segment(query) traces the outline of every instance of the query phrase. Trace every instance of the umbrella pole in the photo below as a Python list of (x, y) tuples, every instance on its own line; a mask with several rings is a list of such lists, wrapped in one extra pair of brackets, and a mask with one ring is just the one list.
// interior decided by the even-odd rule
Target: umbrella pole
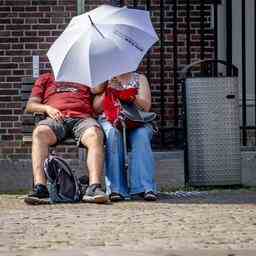
[(126, 125), (124, 121), (125, 120), (121, 120), (122, 130), (123, 143), (124, 151), (124, 168), (127, 179), (127, 183), (129, 187), (129, 182), (128, 165), (128, 152), (127, 148), (126, 131)]

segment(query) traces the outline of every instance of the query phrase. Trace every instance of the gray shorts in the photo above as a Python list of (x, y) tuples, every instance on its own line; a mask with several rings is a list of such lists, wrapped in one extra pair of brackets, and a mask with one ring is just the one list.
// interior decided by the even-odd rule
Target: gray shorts
[(83, 134), (88, 128), (95, 127), (95, 126), (100, 128), (101, 129), (99, 124), (98, 124), (96, 120), (90, 117), (82, 119), (80, 118), (66, 118), (62, 121), (64, 122), (57, 121), (51, 118), (47, 117), (47, 118), (38, 122), (38, 125), (46, 125), (50, 127), (53, 131), (55, 134), (57, 138), (57, 143), (59, 143), (68, 137), (74, 138), (78, 146), (80, 145), (80, 141)]

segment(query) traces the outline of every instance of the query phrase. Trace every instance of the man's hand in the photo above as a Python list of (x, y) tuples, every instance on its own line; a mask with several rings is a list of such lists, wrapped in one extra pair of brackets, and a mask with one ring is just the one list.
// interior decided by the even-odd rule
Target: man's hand
[(48, 116), (57, 121), (62, 121), (64, 117), (62, 113), (57, 109), (53, 107), (49, 106), (46, 107), (46, 112)]

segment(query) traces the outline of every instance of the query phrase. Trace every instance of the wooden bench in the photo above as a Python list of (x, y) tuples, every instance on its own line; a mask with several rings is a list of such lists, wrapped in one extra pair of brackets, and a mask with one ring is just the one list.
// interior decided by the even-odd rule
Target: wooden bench
[(32, 141), (32, 134), (33, 128), (35, 124), (35, 116), (31, 115), (33, 114), (25, 113), (26, 104), (30, 96), (31, 90), (34, 84), (35, 79), (25, 79), (25, 77), (22, 81), (21, 88), (21, 95), (22, 107), (23, 113), (21, 121), (22, 121), (22, 126), (23, 142)]

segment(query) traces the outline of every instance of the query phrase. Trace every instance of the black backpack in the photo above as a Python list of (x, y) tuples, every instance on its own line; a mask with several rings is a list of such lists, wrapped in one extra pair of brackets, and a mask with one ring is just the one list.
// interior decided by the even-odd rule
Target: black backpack
[(64, 159), (56, 155), (50, 154), (48, 158), (44, 162), (44, 172), (46, 176), (47, 180), (47, 185), (49, 192), (49, 199), (51, 203), (73, 203), (78, 202), (82, 199), (83, 193), (83, 188), (79, 180), (71, 169), (70, 167)]

